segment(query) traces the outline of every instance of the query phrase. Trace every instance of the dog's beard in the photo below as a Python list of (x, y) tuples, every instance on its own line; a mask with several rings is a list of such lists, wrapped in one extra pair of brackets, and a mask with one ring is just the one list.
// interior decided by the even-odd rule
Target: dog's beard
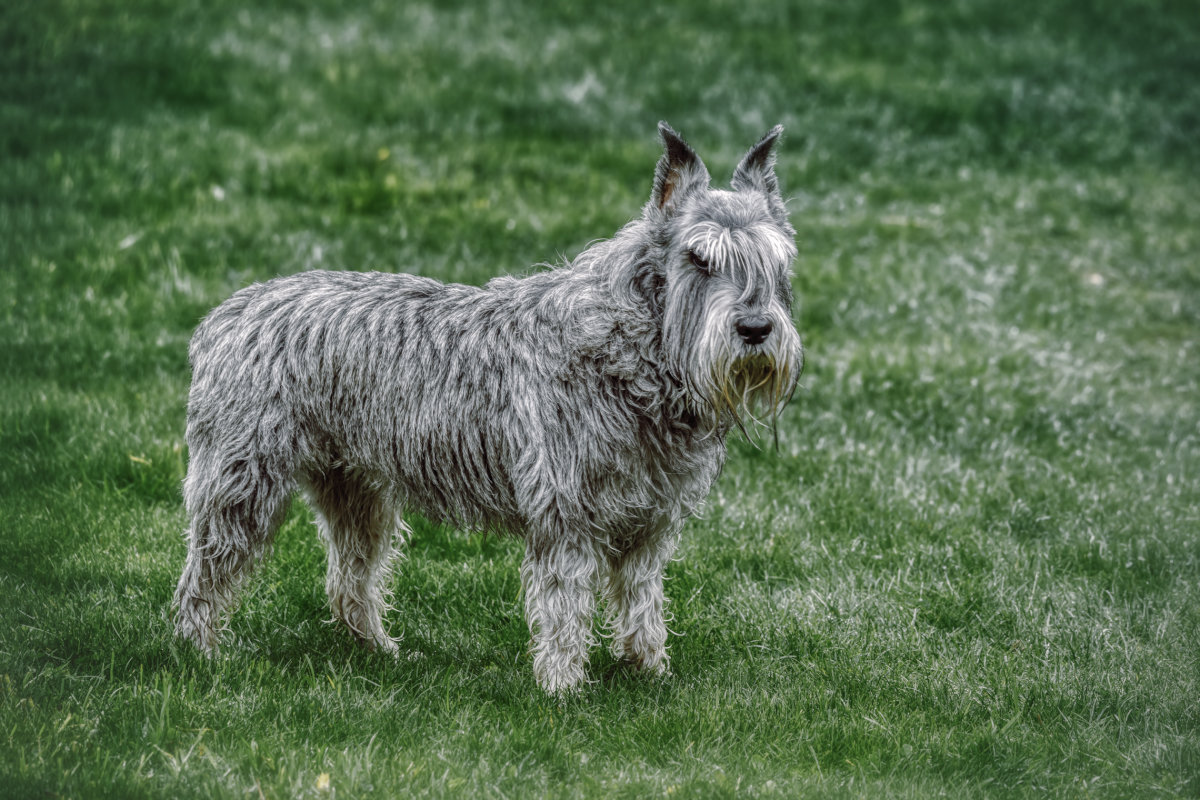
[(795, 358), (778, 359), (773, 353), (761, 352), (747, 355), (736, 359), (729, 366), (714, 373), (712, 381), (713, 392), (711, 396), (717, 412), (722, 416), (728, 416), (748, 440), (752, 440), (750, 429), (764, 430), (771, 429), (777, 438), (778, 417), (791, 398), (797, 382)]
[(803, 365), (802, 349), (798, 338), (791, 328), (777, 325), (777, 331), (766, 346), (750, 349), (724, 336), (708, 338), (700, 359), (694, 363), (693, 383), (708, 410), (717, 422), (730, 421), (752, 442), (751, 430), (772, 430), (777, 438), (777, 419), (792, 397)]

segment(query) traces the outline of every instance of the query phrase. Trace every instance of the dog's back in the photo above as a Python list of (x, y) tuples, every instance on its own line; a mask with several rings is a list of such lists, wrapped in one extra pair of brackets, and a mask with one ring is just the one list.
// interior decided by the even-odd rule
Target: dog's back
[(241, 289), (204, 319), (190, 346), (193, 374), (188, 410), (188, 440), (192, 460), (210, 458), (225, 465), (256, 462), (276, 480), (303, 485), (312, 477), (353, 463), (366, 479), (394, 485), (405, 502), (434, 518), (471, 528), (504, 528), (515, 512), (510, 475), (512, 447), (498, 419), (511, 413), (513, 381), (504, 381), (503, 362), (511, 359), (513, 331), (493, 317), (487, 291), (404, 274), (311, 271)]

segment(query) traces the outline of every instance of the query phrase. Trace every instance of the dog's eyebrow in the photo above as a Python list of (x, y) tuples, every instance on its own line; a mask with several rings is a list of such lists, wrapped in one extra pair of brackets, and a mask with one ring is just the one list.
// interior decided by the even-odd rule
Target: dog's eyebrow
[(757, 223), (746, 226), (734, 227), (726, 226), (714, 221), (705, 221), (696, 224), (686, 244), (690, 250), (704, 256), (714, 268), (723, 271), (735, 269), (749, 272), (756, 264), (766, 267), (786, 264), (796, 257), (795, 244), (771, 225)]

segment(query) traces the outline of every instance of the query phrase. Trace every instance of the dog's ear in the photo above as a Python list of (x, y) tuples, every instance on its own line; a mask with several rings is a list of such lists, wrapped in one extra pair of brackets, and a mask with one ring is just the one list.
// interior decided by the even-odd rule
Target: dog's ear
[(658, 126), (659, 133), (664, 145), (664, 152), (657, 165), (651, 201), (652, 207), (667, 214), (673, 213), (681, 199), (694, 188), (707, 186), (711, 178), (704, 164), (692, 148), (665, 122), (660, 122)]
[(758, 190), (764, 192), (772, 200), (780, 200), (778, 184), (774, 169), (775, 155), (773, 148), (783, 132), (783, 125), (776, 125), (753, 147), (748, 151), (734, 171), (732, 186), (735, 190)]

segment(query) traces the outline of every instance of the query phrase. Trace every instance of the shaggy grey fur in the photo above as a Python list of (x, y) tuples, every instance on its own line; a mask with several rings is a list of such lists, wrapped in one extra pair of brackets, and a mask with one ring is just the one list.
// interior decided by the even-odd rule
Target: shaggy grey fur
[(390, 562), (406, 528), (399, 514), (406, 508), (463, 529), (518, 533), (527, 543), (521, 571), (536, 679), (550, 693), (568, 690), (583, 682), (598, 592), (603, 597), (614, 653), (653, 673), (667, 669), (662, 578), (685, 518), (696, 513), (723, 466), (727, 431), (773, 417), (789, 399), (802, 366), (801, 344), (791, 319), (790, 265), (795, 255), (794, 236), (776, 182), (772, 149), (783, 129), (777, 126), (747, 153), (735, 171), (731, 191), (711, 189), (705, 165), (674, 130), (659, 124), (665, 148), (644, 213), (608, 240), (590, 246), (570, 264), (522, 278), (499, 277), (481, 289), (402, 274), (306, 272), (243, 288), (206, 317), (191, 342), (192, 381), (186, 426), (190, 457), (184, 492), (190, 523), (188, 556), (175, 598), (178, 634), (210, 652), (241, 580), (272, 539), (293, 492), (301, 489), (315, 512), (328, 555), (327, 595), (333, 612), (360, 640), (393, 652), (398, 648), (383, 626)]

